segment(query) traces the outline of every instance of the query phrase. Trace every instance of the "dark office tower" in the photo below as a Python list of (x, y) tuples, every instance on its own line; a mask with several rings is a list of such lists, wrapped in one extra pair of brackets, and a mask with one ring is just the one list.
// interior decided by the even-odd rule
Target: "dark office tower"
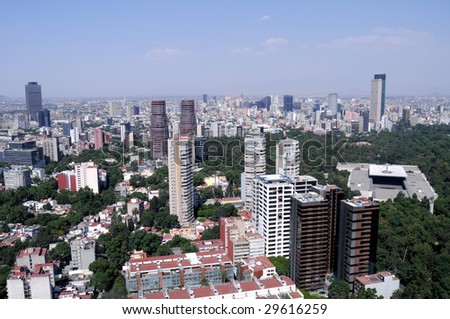
[(70, 136), (70, 131), (73, 127), (71, 122), (65, 122), (67, 123), (63, 123), (63, 134), (66, 136)]
[(191, 137), (191, 138), (195, 136), (196, 126), (195, 107), (195, 101), (193, 100), (182, 100), (181, 103), (180, 129), (180, 136), (187, 136)]
[(368, 132), (369, 130), (369, 110), (365, 110), (362, 112), (363, 122), (363, 132)]
[(140, 111), (139, 106), (133, 106), (133, 115), (139, 115)]
[(166, 111), (166, 102), (163, 100), (153, 100), (151, 106), (151, 130), (152, 152), (152, 157), (155, 159), (166, 158), (168, 154), (168, 139), (169, 135), (168, 128), (168, 121)]
[(293, 96), (291, 95), (284, 95), (283, 100), (284, 111), (287, 112), (292, 112), (293, 110)]
[(35, 121), (37, 121), (37, 115), (39, 111), (42, 111), (42, 101), (41, 86), (36, 82), (27, 82), (29, 83), (25, 86), (26, 100), (27, 110), (30, 120)]
[(243, 128), (242, 126), (237, 126), (237, 137), (242, 138), (244, 137), (244, 133)]
[(338, 242), (339, 251), (337, 265), (337, 278), (342, 279), (353, 285), (354, 276), (372, 274), (376, 272), (375, 266), (376, 260), (377, 239), (379, 218), (379, 205), (376, 203), (364, 197), (355, 197), (351, 200), (341, 201), (340, 227), (339, 231)]
[[(343, 191), (339, 188), (333, 185), (327, 185), (326, 187), (322, 187), (324, 196), (326, 200), (328, 200), (330, 212), (331, 212), (331, 225), (330, 254), (330, 258), (328, 272), (331, 273), (336, 273), (337, 269), (338, 249), (338, 240), (340, 211), (340, 202), (344, 199), (344, 195)], [(319, 188), (317, 185), (313, 190)]]
[(331, 215), (329, 202), (324, 197), (314, 193), (301, 194), (297, 193), (291, 197), (290, 247), (290, 276), (294, 281), (298, 288), (313, 291), (322, 290), (325, 286), (325, 282), (329, 267), (331, 231), (330, 232)]
[(208, 98), (207, 94), (203, 94), (203, 95), (202, 99), (203, 103), (208, 103)]
[(270, 112), (271, 101), (271, 97), (269, 96), (265, 96), (267, 97), (264, 97), (262, 101), (263, 101), (264, 108), (266, 108), (268, 112), (269, 110)]
[(205, 159), (204, 149), (204, 145), (206, 141), (206, 138), (202, 136), (199, 136), (195, 137), (195, 162), (203, 163)]
[(39, 127), (50, 127), (51, 125), (50, 115), (50, 111), (48, 109), (44, 109), (44, 110), (38, 112), (38, 119)]

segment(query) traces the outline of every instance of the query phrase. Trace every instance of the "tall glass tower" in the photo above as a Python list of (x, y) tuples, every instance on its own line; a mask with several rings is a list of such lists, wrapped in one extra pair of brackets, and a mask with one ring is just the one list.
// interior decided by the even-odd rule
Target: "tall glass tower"
[(33, 121), (37, 121), (38, 119), (38, 112), (43, 111), (42, 106), (42, 101), (41, 86), (37, 83), (39, 82), (28, 82), (28, 83), (25, 87), (26, 102), (27, 108), (27, 112), (29, 116), (29, 119)]

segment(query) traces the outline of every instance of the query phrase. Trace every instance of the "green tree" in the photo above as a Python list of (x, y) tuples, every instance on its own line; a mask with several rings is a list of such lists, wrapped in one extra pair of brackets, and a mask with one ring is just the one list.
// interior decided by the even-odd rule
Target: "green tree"
[(350, 288), (348, 283), (346, 281), (342, 280), (334, 280), (330, 285), (328, 291), (328, 295), (330, 299), (348, 299), (349, 297)]
[(284, 276), (289, 276), (289, 260), (286, 258), (282, 256), (279, 256), (275, 257), (268, 257), (268, 258), (274, 265), (278, 274)]
[(57, 244), (54, 249), (50, 250), (49, 254), (50, 258), (54, 261), (59, 260), (61, 263), (61, 267), (63, 268), (70, 263), (71, 257), (71, 250), (70, 245), (66, 242), (64, 241)]
[(217, 225), (210, 229), (205, 229), (201, 237), (201, 240), (205, 240), (218, 239), (220, 238), (220, 227)]

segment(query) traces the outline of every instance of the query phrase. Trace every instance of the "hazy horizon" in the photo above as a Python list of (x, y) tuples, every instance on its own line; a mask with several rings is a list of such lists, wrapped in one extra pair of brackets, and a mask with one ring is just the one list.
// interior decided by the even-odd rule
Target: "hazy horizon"
[(211, 96), (256, 96), (289, 94), (300, 97), (321, 96), (336, 92), (341, 97), (369, 97), (373, 74), (386, 73), (386, 96), (450, 96), (450, 62), (450, 24), (446, 15), (450, 10), (450, 2), (412, 3), (408, 1), (365, 3), (358, 1), (316, 1), (312, 2), (298, 1), (238, 1), (216, 2), (200, 0), (196, 1), (147, 1), (125, 2), (121, 1), (71, 2), (50, 1), (36, 2), (5, 2), (2, 7), (3, 18), (0, 22), (0, 40), (4, 47), (0, 54), (0, 95), (17, 99), (25, 97), (26, 82), (37, 81), (42, 87), (43, 99), (105, 97), (198, 96), (205, 93)]

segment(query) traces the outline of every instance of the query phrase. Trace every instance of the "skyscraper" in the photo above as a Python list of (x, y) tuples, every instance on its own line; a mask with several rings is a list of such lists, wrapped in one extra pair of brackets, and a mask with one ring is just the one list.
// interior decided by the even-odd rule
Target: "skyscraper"
[(59, 156), (58, 139), (54, 137), (52, 138), (47, 138), (40, 140), (36, 141), (36, 145), (42, 147), (43, 149), (43, 154), (47, 164), (51, 161), (58, 162), (59, 160)]
[(51, 125), (50, 112), (48, 109), (44, 109), (44, 110), (38, 112), (37, 115), (37, 119), (39, 127), (50, 127)]
[(195, 101), (193, 100), (182, 100), (181, 103), (180, 127), (180, 136), (189, 136), (189, 138), (193, 138), (195, 135), (196, 128), (195, 107)]
[(245, 163), (244, 172), (241, 176), (241, 196), (244, 202), (245, 207), (250, 210), (252, 209), (253, 195), (252, 196), (253, 180), (257, 175), (264, 175), (266, 172), (266, 141), (264, 135), (255, 134), (257, 135), (250, 135), (245, 138), (245, 157), (244, 155)]
[(252, 219), (256, 226), (256, 230), (264, 239), (264, 255), (269, 257), (274, 256), (278, 256), (289, 257), (290, 249), (290, 223), (291, 197), (294, 193), (294, 183), (288, 176), (273, 174), (275, 175), (260, 175), (253, 179), (253, 196)]
[(89, 162), (84, 162), (79, 164), (75, 164), (76, 187), (76, 191), (86, 187), (90, 188), (94, 194), (99, 194), (99, 183), (98, 170), (98, 166), (91, 161), (87, 161)]
[(378, 124), (381, 122), (381, 118), (384, 114), (385, 106), (385, 92), (386, 74), (375, 74), (372, 81), (371, 96), (371, 100), (370, 119), (372, 123)]
[(287, 112), (292, 112), (293, 110), (293, 96), (291, 95), (284, 95), (283, 100), (284, 111)]
[(354, 276), (373, 274), (375, 270), (379, 215), (379, 204), (363, 197), (355, 197), (351, 200), (341, 201), (341, 211), (339, 221), (340, 224), (338, 238), (337, 275), (337, 279), (342, 279), (353, 285)]
[(337, 113), (337, 109), (338, 95), (337, 93), (332, 93), (328, 95), (328, 108), (333, 114), (333, 115)]
[(208, 103), (208, 95), (207, 94), (203, 94), (203, 95), (202, 99), (203, 103)]
[(169, 181), (169, 195), (170, 213), (177, 215), (180, 224), (188, 224), (194, 220), (194, 190), (193, 181), (192, 158), (193, 143), (186, 137), (182, 137), (178, 139), (168, 139), (168, 159)]
[(102, 148), (104, 143), (104, 138), (103, 133), (100, 128), (95, 128), (94, 131), (94, 148), (97, 150)]
[(291, 178), (294, 178), (300, 174), (300, 145), (298, 141), (293, 139), (287, 139), (285, 140), (279, 141), (276, 147), (276, 166), (275, 173), (278, 174), (285, 175)]
[(41, 86), (37, 83), (39, 82), (28, 82), (28, 83), (25, 87), (26, 100), (27, 110), (30, 120), (35, 121), (37, 121), (38, 112), (42, 111), (42, 101)]
[(168, 128), (168, 123), (166, 111), (166, 102), (163, 100), (153, 100), (151, 106), (151, 130), (152, 152), (152, 157), (155, 159), (166, 158), (168, 153), (167, 143), (169, 135)]
[(343, 191), (334, 185), (321, 186), (319, 185), (312, 187), (312, 192), (304, 194), (297, 193), (292, 197), (291, 210), (290, 264), (291, 268), (291, 275), (298, 287), (308, 290), (319, 290), (325, 287), (325, 279), (328, 274), (336, 271), (338, 227), (337, 223), (340, 215), (340, 202), (343, 197)]

